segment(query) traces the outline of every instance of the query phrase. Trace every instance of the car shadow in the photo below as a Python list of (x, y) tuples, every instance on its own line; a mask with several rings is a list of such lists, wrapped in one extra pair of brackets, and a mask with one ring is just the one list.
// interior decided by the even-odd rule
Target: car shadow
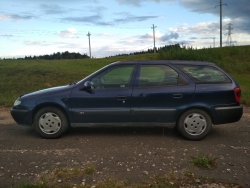
[(71, 136), (87, 136), (91, 135), (98, 136), (100, 135), (105, 136), (149, 136), (159, 137), (164, 136), (181, 138), (181, 137), (178, 132), (174, 129), (161, 127), (100, 127), (96, 128), (72, 128), (68, 131), (66, 135)]

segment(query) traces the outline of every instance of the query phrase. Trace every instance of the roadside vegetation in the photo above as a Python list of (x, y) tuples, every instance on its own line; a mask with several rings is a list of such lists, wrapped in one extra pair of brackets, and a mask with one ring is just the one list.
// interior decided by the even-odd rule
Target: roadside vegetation
[(205, 153), (200, 152), (199, 154), (195, 156), (191, 156), (191, 163), (194, 167), (195, 166), (199, 168), (206, 169), (213, 169), (217, 167), (217, 165), (216, 158), (208, 157), (210, 156), (203, 154)]
[[(157, 175), (150, 177), (149, 176), (143, 180), (136, 183), (134, 182), (129, 182), (125, 180), (119, 180), (111, 177), (101, 178), (99, 175), (98, 169), (92, 164), (90, 164), (84, 167), (76, 167), (72, 168), (68, 167), (62, 168), (56, 168), (51, 170), (47, 170), (38, 176), (38, 178), (32, 183), (22, 183), (18, 185), (14, 186), (14, 188), (198, 188), (196, 187), (219, 188), (223, 187), (226, 188), (242, 188), (240, 185), (232, 183), (222, 182), (203, 176), (199, 176), (195, 175), (192, 171), (192, 166), (206, 170), (213, 171), (217, 166), (217, 159), (202, 152), (189, 156), (186, 161), (191, 165), (191, 168), (181, 172), (177, 172), (170, 170), (168, 174), (162, 175)], [(146, 176), (149, 175), (145, 173)]]
[(102, 180), (97, 181), (93, 181), (93, 178), (96, 178), (94, 171), (91, 173), (86, 173), (86, 169), (76, 168), (71, 169), (69, 168), (59, 168), (44, 173), (34, 183), (22, 183), (18, 185), (14, 186), (14, 188), (185, 188), (209, 187), (218, 188), (224, 187), (227, 188), (242, 188), (241, 186), (236, 184), (230, 183), (220, 182), (203, 176), (199, 177), (194, 175), (191, 171), (186, 171), (179, 175), (171, 171), (170, 173), (162, 176), (157, 175), (141, 182), (137, 183), (130, 183), (125, 180), (119, 180), (112, 178), (106, 178)]
[(93, 72), (106, 65), (114, 61), (137, 60), (154, 60), (169, 59), (208, 61), (215, 63), (224, 69), (234, 77), (240, 85), (242, 89), (242, 104), (250, 106), (250, 86), (249, 82), (250, 78), (250, 46), (237, 46), (218, 48), (195, 49), (190, 47), (180, 48), (179, 45), (162, 47), (156, 54), (151, 53), (145, 54), (118, 56), (106, 58), (94, 59), (74, 59), (52, 60), (41, 60), (37, 59), (19, 60), (0, 60), (0, 73), (1, 77), (0, 86), (0, 106), (8, 107), (12, 106), (14, 101), (19, 95), (41, 89), (67, 84), (82, 79)]

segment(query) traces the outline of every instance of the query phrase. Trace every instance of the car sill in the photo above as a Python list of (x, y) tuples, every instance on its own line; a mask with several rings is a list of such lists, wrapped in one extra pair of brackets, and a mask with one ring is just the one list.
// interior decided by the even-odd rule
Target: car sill
[(151, 123), (147, 122), (141, 123), (128, 122), (126, 123), (71, 123), (71, 127), (75, 128), (78, 127), (104, 127), (102, 126), (109, 127), (161, 127), (174, 128), (176, 123), (175, 122), (173, 123)]

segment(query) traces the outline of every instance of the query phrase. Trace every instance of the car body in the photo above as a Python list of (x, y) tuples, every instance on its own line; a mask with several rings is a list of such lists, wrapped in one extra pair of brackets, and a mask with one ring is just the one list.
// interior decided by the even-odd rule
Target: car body
[(26, 126), (33, 126), (38, 133), (43, 137), (48, 138), (57, 138), (64, 134), (70, 126), (75, 127), (114, 126), (155, 126), (176, 127), (179, 132), (186, 138), (192, 140), (199, 140), (205, 137), (210, 131), (213, 125), (237, 122), (241, 118), (243, 111), (240, 101), (241, 89), (235, 80), (227, 73), (213, 63), (207, 62), (170, 60), (146, 60), (142, 61), (115, 62), (106, 66), (78, 82), (63, 86), (46, 89), (22, 95), (16, 100), (10, 114), (18, 124)]

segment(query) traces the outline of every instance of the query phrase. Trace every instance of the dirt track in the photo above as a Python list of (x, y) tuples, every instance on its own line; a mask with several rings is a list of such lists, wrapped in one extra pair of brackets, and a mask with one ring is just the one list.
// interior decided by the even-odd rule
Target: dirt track
[[(166, 174), (172, 171), (180, 173), (186, 170), (190, 170), (199, 176), (206, 176), (220, 181), (237, 183), (246, 188), (250, 187), (250, 108), (244, 108), (244, 115), (238, 123), (214, 126), (210, 135), (201, 141), (189, 141), (184, 139), (172, 129), (154, 128), (100, 128), (96, 129), (82, 128), (74, 129), (61, 138), (52, 140), (40, 138), (32, 129), (17, 125), (12, 119), (9, 113), (9, 109), (0, 108), (0, 187), (10, 187), (24, 181), (29, 182), (33, 181), (40, 174), (48, 170), (58, 167), (83, 167), (89, 164), (93, 164), (97, 171), (94, 176), (88, 178), (86, 183), (93, 183), (106, 177), (114, 177), (121, 180), (125, 179), (131, 182), (137, 182), (151, 177), (157, 174), (160, 175)], [(190, 165), (190, 156), (198, 153), (202, 152), (213, 157), (217, 158), (218, 168), (211, 170), (204, 170), (198, 169)]]

